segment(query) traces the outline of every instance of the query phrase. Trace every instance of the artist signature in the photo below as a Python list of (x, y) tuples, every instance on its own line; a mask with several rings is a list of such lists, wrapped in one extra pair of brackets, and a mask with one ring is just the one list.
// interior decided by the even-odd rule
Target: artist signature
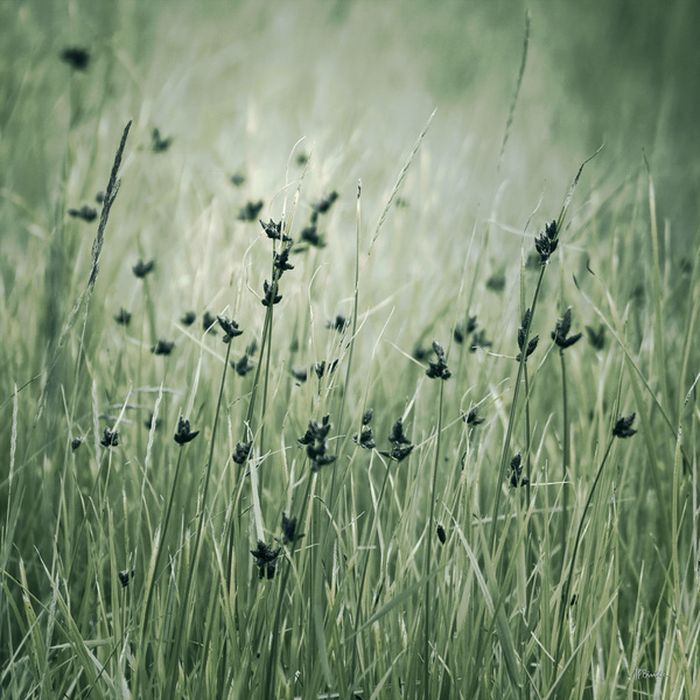
[(669, 677), (669, 674), (665, 672), (660, 670), (656, 671), (650, 671), (646, 669), (635, 669), (631, 675), (630, 673), (630, 678), (635, 680), (646, 679), (661, 678), (665, 678)]

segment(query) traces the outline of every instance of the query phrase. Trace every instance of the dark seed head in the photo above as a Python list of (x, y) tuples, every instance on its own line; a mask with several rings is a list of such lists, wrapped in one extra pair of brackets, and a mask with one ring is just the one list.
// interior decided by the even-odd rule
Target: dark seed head
[(265, 577), (269, 580), (273, 579), (276, 571), (278, 557), (281, 549), (274, 549), (263, 541), (259, 540), (256, 549), (250, 551), (255, 560), (255, 563), (258, 568), (260, 580)]
[(429, 366), (426, 370), (426, 375), (430, 378), (436, 378), (441, 379), (444, 381), (450, 378), (451, 374), (447, 365), (445, 352), (442, 346), (437, 341), (433, 341), (432, 348), (436, 357), (436, 361), (430, 361)]
[(80, 437), (73, 437), (71, 441), (71, 449), (74, 451), (78, 449), (82, 444), (84, 440)]
[(308, 377), (308, 370), (304, 368), (292, 368), (290, 371), (292, 375), (299, 383), (303, 383), (307, 381)]
[(282, 295), (277, 293), (277, 283), (270, 284), (267, 280), (264, 280), (263, 287), (264, 295), (261, 304), (267, 307), (278, 304), (282, 300)]
[(530, 330), (531, 318), (531, 310), (528, 308), (523, 315), (520, 327), (518, 328), (517, 339), (518, 347), (520, 351), (516, 357), (516, 361), (520, 362), (524, 351), (526, 361), (535, 350), (538, 344), (539, 337), (536, 335), (528, 339), (526, 350), (525, 347), (525, 340)]
[(327, 437), (331, 428), (330, 415), (325, 415), (320, 422), (313, 420), (309, 421), (307, 429), (304, 435), (298, 439), (298, 442), (306, 447), (306, 453), (311, 462), (311, 468), (313, 473), (317, 472), (323, 467), (335, 461), (336, 457), (328, 454)]
[(486, 284), (487, 289), (499, 293), (503, 291), (505, 287), (506, 278), (504, 273), (500, 272), (492, 275), (487, 279)]
[(179, 417), (177, 430), (174, 436), (175, 442), (182, 446), (183, 445), (190, 442), (196, 438), (200, 431), (191, 431), (190, 426), (190, 421), (181, 417)]
[(68, 47), (63, 49), (60, 55), (61, 60), (70, 66), (73, 70), (83, 71), (87, 70), (90, 60), (90, 53), (86, 48), (80, 47)]
[(269, 218), (269, 222), (265, 222), (261, 220), (259, 222), (268, 238), (274, 240), (280, 240), (282, 236), (282, 221), (276, 222)]
[(390, 442), (395, 445), (407, 445), (411, 444), (409, 439), (406, 436), (404, 430), (403, 422), (402, 418), (398, 418), (392, 427), (391, 433), (389, 437)]
[(338, 314), (334, 319), (327, 322), (326, 326), (328, 329), (332, 329), (342, 334), (346, 329), (348, 325), (348, 320), (342, 315)]
[(619, 438), (628, 438), (633, 436), (637, 431), (631, 427), (635, 419), (636, 414), (634, 412), (628, 416), (622, 416), (617, 420), (613, 429), (613, 436)]
[(252, 446), (252, 442), (242, 442), (240, 441), (236, 444), (232, 458), (234, 462), (239, 465), (244, 464), (247, 460), (250, 454)]
[(226, 344), (230, 343), (233, 338), (242, 335), (243, 331), (239, 329), (239, 326), (237, 322), (225, 316), (219, 315), (217, 318), (218, 322), (224, 333), (223, 342)]
[(330, 209), (339, 196), (336, 191), (332, 191), (328, 195), (317, 202), (312, 206), (314, 213), (319, 214), (326, 214)]
[(440, 542), (440, 543), (444, 545), (446, 541), (446, 533), (442, 525), (438, 523), (437, 528), (437, 535)]
[(291, 248), (290, 244), (285, 244), (285, 246), (280, 253), (274, 252), (274, 265), (278, 279), (287, 271), (295, 269), (294, 267), (289, 261), (289, 256)]
[(395, 444), (389, 453), (382, 452), (395, 462), (399, 463), (406, 459), (412, 452), (415, 446), (412, 444), (403, 445)]
[(137, 278), (142, 279), (146, 277), (150, 273), (154, 270), (155, 262), (156, 261), (152, 260), (145, 262), (140, 259), (132, 268), (133, 273)]
[(373, 418), (373, 413), (372, 409), (368, 409), (363, 415), (360, 433), (353, 436), (353, 440), (364, 449), (374, 449), (376, 445), (371, 425), (370, 425)]
[(130, 571), (126, 570), (118, 572), (118, 577), (122, 587), (126, 587), (133, 578), (135, 574), (135, 570), (133, 569)]
[(117, 430), (112, 430), (108, 428), (104, 428), (103, 435), (100, 442), (101, 445), (106, 448), (118, 446), (119, 442), (119, 435)]
[(161, 418), (154, 419), (153, 413), (151, 412), (148, 417), (144, 422), (144, 426), (149, 430), (153, 429), (154, 430), (158, 430), (161, 424)]
[(114, 319), (118, 324), (126, 326), (128, 325), (131, 319), (131, 313), (122, 307), (119, 312), (114, 316)]
[(589, 342), (596, 350), (603, 350), (605, 346), (605, 327), (601, 324), (597, 329), (587, 326), (585, 327)]
[(157, 127), (152, 130), (151, 141), (151, 147), (153, 152), (157, 153), (166, 152), (171, 145), (174, 138), (171, 137), (163, 137)]
[(554, 220), (545, 225), (545, 231), (536, 241), (536, 248), (540, 256), (542, 264), (546, 263), (550, 256), (556, 249), (558, 242), (558, 230), (556, 221)]
[(485, 419), (479, 416), (476, 408), (472, 408), (463, 418), (465, 422), (468, 426), (476, 426), (484, 422)]
[(159, 339), (155, 345), (151, 347), (151, 352), (155, 355), (162, 356), (166, 356), (170, 355), (175, 345), (174, 342), (163, 339)]
[(245, 182), (246, 178), (242, 173), (238, 172), (230, 176), (230, 182), (236, 187), (241, 187)]
[(293, 544), (300, 540), (304, 537), (304, 533), (299, 533), (297, 530), (297, 517), (288, 517), (286, 513), (283, 513), (282, 518), (282, 523), (281, 525), (283, 537), (283, 543), (286, 545)]
[(546, 264), (551, 256), (557, 248), (558, 240), (558, 233), (557, 224), (554, 220), (550, 223), (545, 225), (545, 232), (535, 238), (535, 247), (540, 259), (540, 265)]
[(300, 240), (309, 245), (318, 248), (324, 248), (326, 245), (325, 237), (319, 233), (316, 224), (313, 223), (301, 230), (300, 236)]
[(260, 212), (262, 210), (263, 204), (262, 200), (258, 200), (256, 201), (248, 201), (243, 208), (241, 208), (238, 215), (238, 219), (242, 221), (251, 222), (257, 220)]
[(77, 209), (72, 208), (68, 210), (68, 214), (73, 218), (77, 218), (82, 220), (86, 222), (90, 222), (94, 221), (97, 217), (97, 213), (96, 209), (87, 205), (83, 205), (81, 208)]
[(522, 458), (520, 453), (517, 453), (512, 459), (510, 464), (511, 472), (510, 482), (512, 487), (525, 486), (529, 484), (529, 480), (527, 476), (522, 476)]
[(492, 346), (491, 341), (487, 339), (484, 329), (480, 329), (472, 335), (470, 346), (470, 352), (475, 352), (479, 349), (485, 349)]
[(254, 369), (254, 364), (250, 361), (250, 357), (248, 353), (244, 353), (237, 361), (232, 361), (231, 364), (232, 367), (235, 371), (238, 376), (246, 376), (250, 371)]
[(202, 328), (204, 332), (212, 335), (216, 335), (216, 331), (213, 327), (217, 322), (217, 317), (214, 316), (207, 311), (205, 311), (202, 318)]
[(420, 362), (424, 362), (429, 358), (431, 351), (430, 349), (424, 347), (418, 342), (414, 347), (412, 355), (414, 359)]
[(189, 326), (193, 324), (196, 319), (196, 313), (193, 311), (188, 311), (183, 314), (180, 320), (181, 324), (185, 326)]
[(576, 343), (582, 337), (582, 333), (578, 333), (572, 336), (568, 335), (570, 330), (572, 320), (571, 309), (569, 306), (557, 321), (554, 330), (551, 334), (552, 339), (559, 348), (562, 351)]

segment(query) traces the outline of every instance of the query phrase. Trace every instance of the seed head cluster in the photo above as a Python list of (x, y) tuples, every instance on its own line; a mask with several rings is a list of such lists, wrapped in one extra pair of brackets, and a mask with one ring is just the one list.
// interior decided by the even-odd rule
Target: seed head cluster
[(414, 446), (405, 434), (403, 420), (400, 416), (393, 425), (389, 437), (389, 441), (391, 445), (391, 450), (382, 452), (382, 454), (399, 463), (408, 457), (414, 449)]
[[(526, 340), (529, 330), (531, 319), (531, 312), (529, 308), (524, 313), (518, 332), (517, 337), (518, 347), (520, 351), (516, 357), (516, 361), (520, 362), (522, 357)], [(528, 339), (527, 344), (527, 348), (525, 352), (525, 362), (538, 346), (539, 336), (536, 335)]]
[(371, 424), (373, 417), (373, 409), (369, 409), (363, 414), (360, 432), (353, 436), (353, 440), (362, 448), (371, 450), (375, 448), (376, 444)]
[(190, 442), (196, 438), (200, 431), (191, 431), (190, 426), (190, 421), (180, 416), (178, 423), (177, 430), (174, 436), (174, 439), (177, 444), (181, 446)]
[(552, 339), (562, 352), (573, 345), (581, 339), (582, 333), (577, 333), (571, 336), (569, 334), (571, 328), (572, 318), (571, 307), (568, 307), (563, 314), (557, 321), (554, 329), (551, 334)]
[(632, 427), (636, 414), (632, 412), (632, 414), (618, 418), (613, 428), (613, 436), (622, 439), (632, 437), (637, 431)]
[(522, 474), (522, 458), (520, 453), (518, 453), (511, 459), (510, 466), (511, 471), (510, 482), (511, 486), (515, 488), (528, 485), (529, 481), (528, 477)]
[(312, 472), (316, 473), (323, 467), (335, 461), (336, 456), (328, 454), (327, 438), (331, 428), (330, 415), (325, 415), (320, 422), (313, 420), (309, 422), (307, 430), (303, 436), (298, 439), (298, 442), (306, 447), (306, 453), (312, 464)]
[(545, 231), (539, 236), (535, 237), (535, 247), (539, 257), (541, 265), (545, 265), (557, 248), (559, 232), (557, 222), (554, 220), (545, 225)]
[(277, 567), (277, 562), (280, 552), (280, 548), (274, 549), (271, 545), (267, 544), (261, 540), (259, 540), (255, 549), (250, 551), (258, 568), (258, 575), (260, 579), (265, 578), (269, 580), (273, 579), (275, 575)]
[(443, 347), (437, 341), (433, 341), (432, 346), (433, 351), (436, 357), (436, 361), (430, 361), (429, 366), (426, 371), (426, 375), (430, 378), (436, 378), (445, 381), (451, 377), (451, 373), (447, 365), (445, 352)]

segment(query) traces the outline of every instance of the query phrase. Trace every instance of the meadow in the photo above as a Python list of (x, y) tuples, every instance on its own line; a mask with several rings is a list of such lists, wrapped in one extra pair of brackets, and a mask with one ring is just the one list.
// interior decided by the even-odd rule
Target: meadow
[(700, 153), (694, 129), (700, 58), (692, 32), (700, 13), (693, 4), (496, 2), (97, 3), (32, 1), (1, 4), (0, 129), (0, 693), (3, 698), (362, 698), (700, 698), (700, 574), (698, 485), (700, 253), (697, 199)]

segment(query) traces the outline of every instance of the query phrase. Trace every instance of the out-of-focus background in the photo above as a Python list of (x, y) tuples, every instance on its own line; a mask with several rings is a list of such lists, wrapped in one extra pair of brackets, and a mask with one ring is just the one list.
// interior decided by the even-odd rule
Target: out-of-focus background
[[(528, 208), (544, 193), (545, 202), (555, 203), (577, 162), (603, 142), (607, 145), (596, 174), (616, 185), (641, 165), (644, 150), (653, 166), (663, 205), (693, 222), (697, 211), (698, 157), (698, 95), (700, 91), (700, 56), (695, 35), (700, 22), (700, 6), (691, 0), (660, 3), (635, 1), (533, 2), (344, 2), (49, 2), (41, 1), (2, 3), (2, 61), (0, 75), (3, 162), (15, 147), (13, 115), (22, 114), (26, 158), (1, 174), (2, 182), (31, 199), (43, 196), (46, 179), (56, 176), (47, 168), (46, 135), (65, 133), (69, 116), (68, 70), (55, 58), (66, 45), (86, 46), (94, 56), (89, 71), (72, 85), (73, 108), (88, 114), (99, 109), (103, 100), (116, 98), (115, 123), (133, 116), (175, 135), (177, 150), (189, 160), (198, 159), (198, 177), (217, 178), (216, 169), (246, 168), (262, 179), (272, 165), (278, 172), (296, 139), (304, 136), (317, 155), (318, 178), (333, 178), (338, 185), (370, 177), (389, 163), (399, 163), (434, 108), (439, 109), (430, 134), (431, 178), (439, 177), (444, 201), (457, 191), (461, 203), (490, 208), (495, 187), (507, 180), (506, 198)], [(508, 147), (498, 175), (495, 169), (521, 57), (527, 6), (532, 16), (527, 65)], [(25, 106), (34, 100), (34, 113)]]

